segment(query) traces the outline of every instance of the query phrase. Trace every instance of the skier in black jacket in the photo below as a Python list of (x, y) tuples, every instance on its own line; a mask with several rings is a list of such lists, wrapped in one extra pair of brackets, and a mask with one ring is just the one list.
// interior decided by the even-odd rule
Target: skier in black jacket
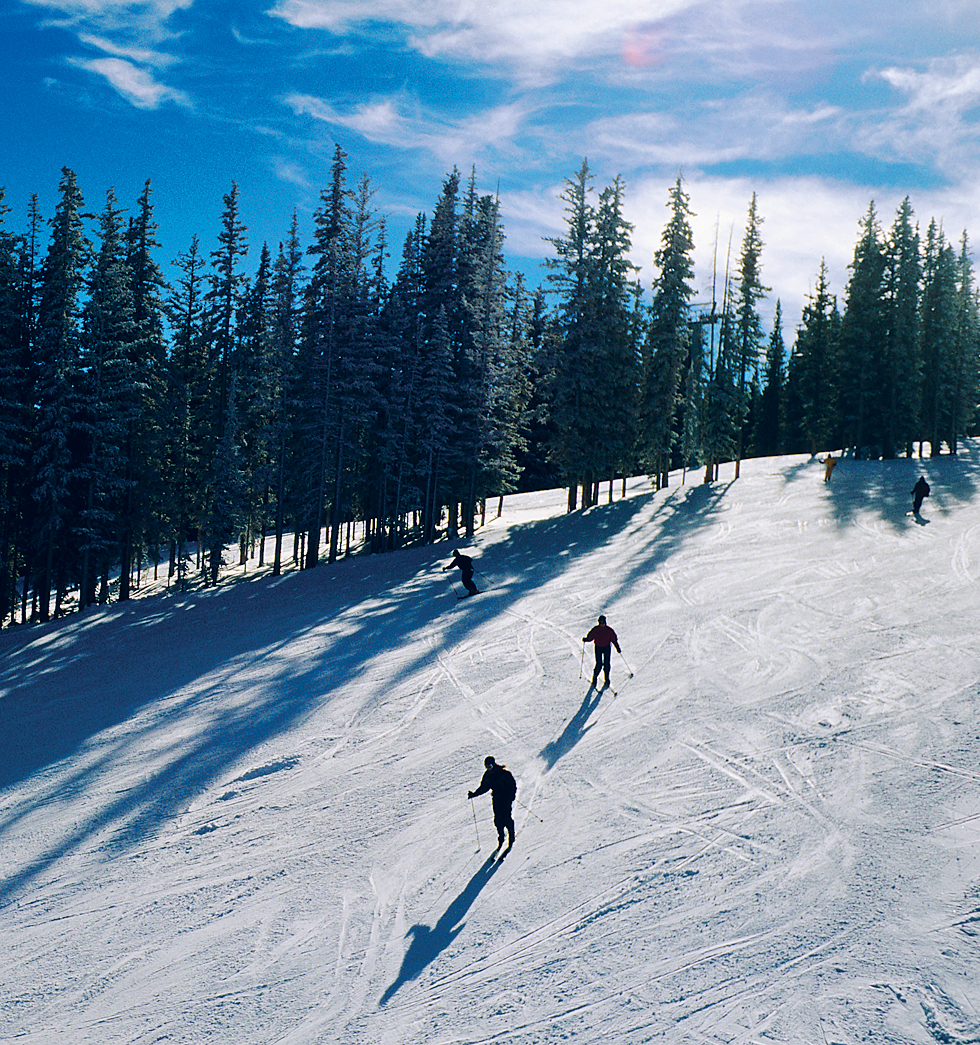
[(923, 499), (930, 494), (930, 488), (924, 476), (920, 476), (911, 492), (913, 497), (913, 504), (912, 511), (914, 515), (918, 515), (920, 511)]
[(474, 570), (472, 558), (466, 555), (462, 555), (457, 549), (453, 549), (453, 554), (454, 558), (447, 566), (443, 567), (442, 573), (457, 566), (461, 570), (462, 582), (467, 591), (468, 597), (479, 593), (473, 579)]
[(474, 791), (467, 792), (470, 799), (491, 790), (494, 821), (498, 835), (498, 848), (503, 846), (505, 828), (509, 836), (508, 846), (513, 846), (515, 829), (512, 811), (512, 805), (516, 797), (517, 786), (515, 779), (505, 765), (496, 763), (493, 756), (487, 756), (484, 761), (486, 769), (479, 787)]

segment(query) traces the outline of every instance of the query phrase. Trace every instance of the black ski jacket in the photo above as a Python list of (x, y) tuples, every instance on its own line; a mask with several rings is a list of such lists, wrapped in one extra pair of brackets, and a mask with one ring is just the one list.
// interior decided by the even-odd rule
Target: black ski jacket
[(479, 788), (471, 794), (475, 797), (488, 791), (492, 792), (494, 805), (501, 801), (512, 803), (516, 796), (517, 787), (515, 778), (505, 766), (495, 764), (485, 771)]

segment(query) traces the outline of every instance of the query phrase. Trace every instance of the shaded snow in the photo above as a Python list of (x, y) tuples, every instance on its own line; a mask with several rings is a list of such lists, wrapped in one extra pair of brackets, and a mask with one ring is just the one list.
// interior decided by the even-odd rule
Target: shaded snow
[[(0, 1040), (25, 1042), (350, 1044), (595, 1042), (963, 1043), (980, 1041), (980, 714), (980, 447), (971, 443), (959, 458), (839, 465), (829, 486), (806, 457), (744, 462), (742, 479), (703, 486), (697, 474), (658, 493), (637, 479), (628, 498), (565, 517), (562, 492), (514, 497), (471, 545), (489, 590), (472, 601), (454, 599), (446, 544), (183, 596), (143, 600), (0, 636), (0, 959)], [(502, 863), (486, 863), (494, 841), (488, 798), (466, 801), (489, 752), (519, 777), (516, 846)], [(618, 631), (626, 660), (613, 653), (613, 692), (586, 694), (581, 639), (601, 611)], [(919, 523), (905, 515), (920, 470), (933, 487)]]

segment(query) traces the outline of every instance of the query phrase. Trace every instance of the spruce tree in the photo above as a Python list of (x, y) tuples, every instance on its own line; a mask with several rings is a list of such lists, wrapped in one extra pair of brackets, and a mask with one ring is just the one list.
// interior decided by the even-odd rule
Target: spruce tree
[(842, 428), (842, 445), (854, 447), (856, 456), (861, 457), (870, 452), (876, 454), (882, 435), (882, 419), (876, 383), (882, 373), (886, 357), (888, 314), (884, 283), (886, 256), (873, 200), (860, 224), (861, 234), (854, 253), (841, 324), (838, 371), (838, 411)]
[(177, 583), (182, 589), (187, 583), (190, 563), (184, 545), (193, 536), (200, 546), (207, 511), (206, 482), (216, 437), (216, 418), (213, 406), (213, 394), (217, 381), (209, 346), (205, 314), (206, 272), (197, 237), (193, 236), (187, 251), (173, 261), (180, 274), (167, 297), (166, 308), (172, 332), (171, 349), (167, 360), (166, 437), (166, 452), (169, 498), (166, 511), (170, 529), (170, 573), (177, 576)]
[(758, 211), (756, 194), (752, 193), (735, 281), (736, 291), (732, 302), (733, 320), (730, 348), (736, 382), (736, 403), (738, 427), (735, 478), (739, 477), (745, 432), (751, 425), (750, 410), (758, 385), (758, 372), (763, 330), (756, 306), (769, 289), (761, 284), (761, 256), (763, 244), (761, 237), (761, 225), (764, 220)]
[[(136, 449), (130, 434), (141, 406), (138, 390), (140, 378), (128, 353), (136, 334), (130, 273), (126, 258), (123, 224), (114, 191), (110, 188), (99, 222), (100, 247), (92, 269), (84, 311), (77, 388), (78, 401), (76, 427), (79, 434), (76, 473), (81, 500), (75, 525), (80, 558), (79, 600), (82, 609), (96, 601), (96, 576), (107, 576), (116, 555), (124, 525), (124, 508), (133, 482), (128, 456)], [(128, 578), (129, 561), (121, 562), (120, 595)]]
[(840, 320), (835, 297), (830, 293), (827, 266), (823, 259), (819, 269), (815, 291), (809, 298), (803, 310), (802, 319), (788, 367), (785, 417), (787, 429), (786, 449), (793, 451), (806, 448), (813, 456), (822, 448), (830, 448), (839, 430), (836, 414), (838, 345), (840, 334)]
[(59, 611), (68, 581), (70, 534), (73, 508), (72, 487), (74, 479), (77, 411), (76, 386), (78, 376), (81, 323), (81, 297), (91, 250), (82, 223), (83, 200), (73, 171), (63, 167), (49, 247), (42, 266), (35, 361), (38, 380), (36, 394), (37, 437), (34, 450), (31, 494), (37, 509), (34, 537), (38, 553), (36, 593), (40, 621), (49, 621), (51, 591), (55, 589), (55, 613)]
[(764, 379), (754, 445), (759, 456), (772, 456), (782, 452), (782, 436), (781, 425), (785, 379), (785, 345), (783, 340), (781, 303), (777, 298), (773, 326), (767, 346)]
[(941, 227), (932, 219), (927, 231), (923, 262), (923, 283), (920, 314), (920, 330), (923, 365), (923, 389), (921, 411), (920, 452), (923, 437), (930, 442), (930, 456), (940, 455), (943, 441), (952, 449), (957, 416), (960, 412), (957, 401), (960, 367), (956, 352), (957, 346), (958, 293), (957, 280), (959, 269), (956, 253), (946, 240)]
[(883, 458), (894, 458), (901, 449), (909, 453), (917, 429), (922, 380), (918, 321), (921, 269), (919, 235), (913, 223), (913, 212), (907, 196), (899, 208), (889, 235), (885, 251), (884, 289), (887, 312), (887, 325), (881, 362), (875, 377), (878, 407), (881, 418), (881, 450)]
[(670, 216), (661, 237), (661, 246), (653, 258), (659, 272), (653, 283), (653, 296), (644, 354), (643, 436), (645, 465), (656, 477), (658, 488), (667, 483), (675, 439), (674, 421), (681, 398), (685, 365), (689, 358), (691, 346), (691, 316), (690, 301), (693, 296), (693, 237), (690, 222), (693, 215), (679, 174), (668, 194), (667, 206)]

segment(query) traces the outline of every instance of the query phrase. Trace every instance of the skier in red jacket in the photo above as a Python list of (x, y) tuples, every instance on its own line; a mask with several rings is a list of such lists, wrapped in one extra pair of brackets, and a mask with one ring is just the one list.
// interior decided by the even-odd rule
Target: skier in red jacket
[(604, 671), (605, 687), (610, 685), (611, 646), (615, 646), (618, 652), (622, 653), (615, 631), (606, 624), (606, 616), (599, 615), (597, 623), (581, 641), (586, 642), (593, 642), (595, 646), (595, 666), (591, 686), (596, 687), (600, 669)]

